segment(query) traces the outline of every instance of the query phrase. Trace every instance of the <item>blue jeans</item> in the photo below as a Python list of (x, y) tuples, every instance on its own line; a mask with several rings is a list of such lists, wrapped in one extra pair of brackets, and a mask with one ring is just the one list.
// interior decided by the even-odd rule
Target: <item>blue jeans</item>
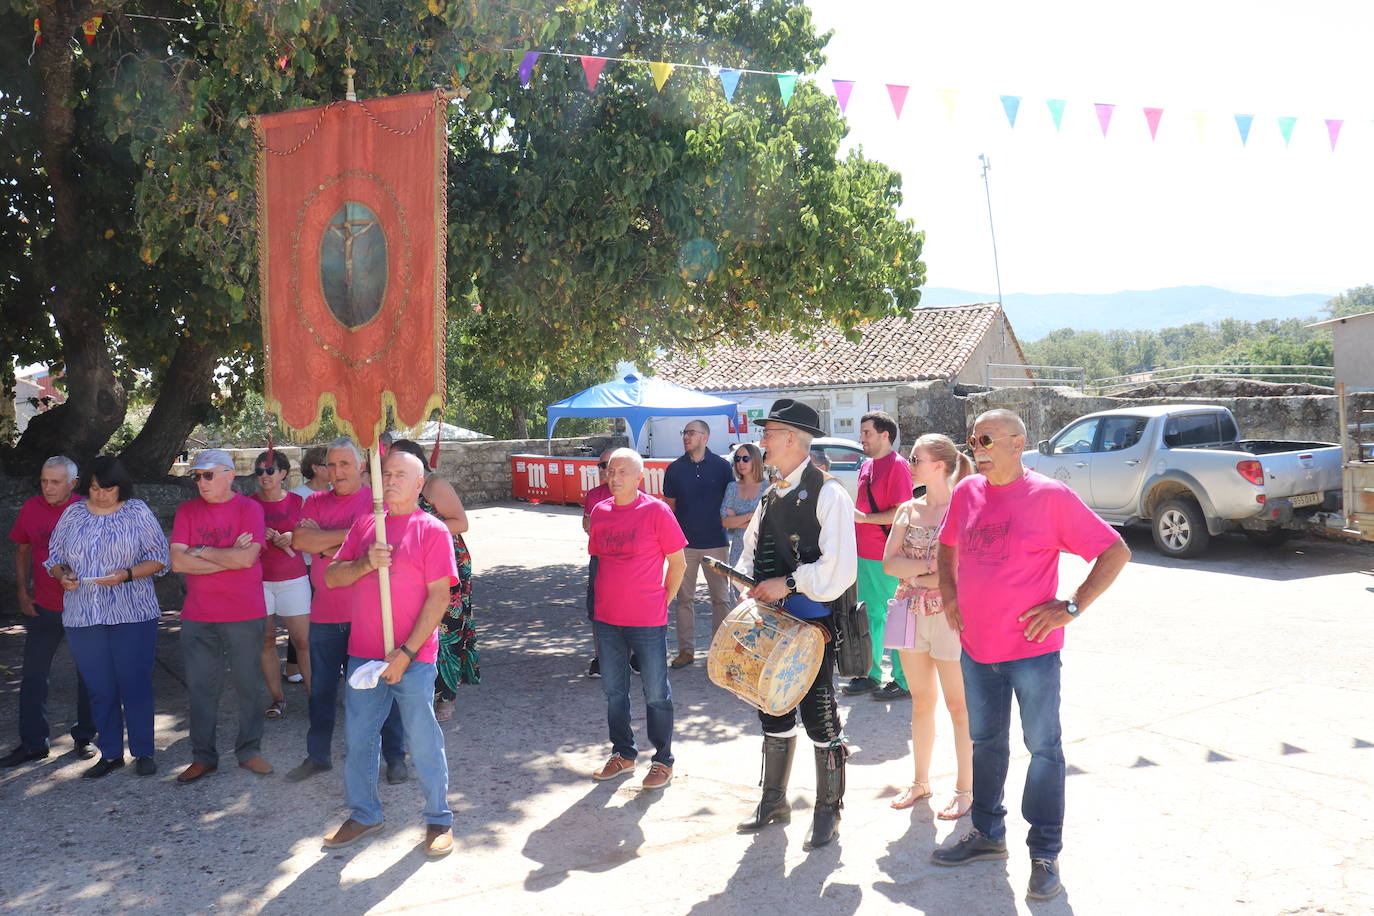
[(629, 657), (633, 652), (641, 663), (641, 680), (645, 699), (648, 740), (656, 748), (652, 761), (672, 767), (674, 760), (671, 750), (674, 716), (667, 664), (666, 625), (654, 627), (637, 627), (613, 625), (598, 620), (593, 623), (604, 692), (607, 698), (609, 735), (614, 753), (628, 760), (635, 760), (638, 752), (631, 724), (629, 689), (630, 683)]
[[(27, 751), (42, 751), (49, 747), (50, 728), (47, 712), (50, 672), (53, 659), (65, 635), (61, 612), (34, 605), (36, 617), (23, 617), (26, 634), (23, 655), (23, 669), (19, 701), (19, 723), (20, 745)], [(76, 721), (69, 732), (77, 743), (88, 743), (97, 735), (86, 683), (77, 669), (77, 702)]]
[[(345, 684), (345, 734), (347, 754), (344, 765), (346, 798), (353, 819), (370, 826), (384, 819), (378, 786), (382, 721), (398, 713), (410, 742), (411, 755), (424, 799), (424, 818), (427, 824), (451, 826), (453, 817), (447, 802), (448, 770), (442, 731), (435, 717), (433, 704), (436, 665), (415, 661), (410, 663), (400, 681), (392, 686), (380, 680), (372, 689), (358, 689)], [(369, 660), (350, 656), (348, 660), (348, 674)]]
[(158, 621), (154, 619), (135, 623), (73, 627), (66, 631), (70, 648), (90, 692), (92, 709), (98, 733), (97, 745), (103, 759), (123, 759), (126, 728), (130, 753), (136, 757), (154, 757), (154, 694), (153, 679)]
[(973, 748), (973, 799), (971, 817), (974, 828), (995, 839), (1004, 839), (1006, 810), (1002, 803), (1009, 762), (1009, 732), (1012, 694), (1016, 696), (1025, 744), (1031, 756), (1022, 799), (1022, 815), (1030, 826), (1027, 841), (1031, 858), (1056, 859), (1062, 848), (1066, 768), (1062, 749), (1059, 711), (1061, 663), (1059, 651), (1034, 657), (991, 664), (976, 663), (965, 652), (961, 661)]
[[(328, 767), (332, 761), (331, 746), (335, 724), (337, 697), (342, 668), (348, 659), (347, 647), (351, 624), (319, 623), (312, 621), (309, 626), (311, 685), (308, 704), (309, 726), (306, 739), (308, 760)], [(381, 726), (382, 752), (388, 762), (403, 760), (405, 756), (404, 735), (400, 713), (394, 707)]]

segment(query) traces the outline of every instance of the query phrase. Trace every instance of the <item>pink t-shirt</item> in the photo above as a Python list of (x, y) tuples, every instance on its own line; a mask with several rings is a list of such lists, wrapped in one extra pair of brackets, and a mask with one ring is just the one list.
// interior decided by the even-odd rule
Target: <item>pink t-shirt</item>
[(664, 502), (640, 491), (632, 503), (622, 506), (611, 499), (603, 500), (591, 511), (589, 553), (598, 557), (594, 619), (610, 624), (622, 626), (665, 626), (667, 622), (667, 594), (663, 586), (665, 557), (685, 548), (687, 541), (673, 513)]
[(611, 498), (610, 487), (606, 484), (600, 484), (587, 492), (584, 501), (583, 516), (589, 516), (596, 505), (605, 500)]
[[(185, 576), (187, 592), (181, 614), (183, 619), (208, 622), (234, 622), (264, 617), (266, 612), (261, 561), (243, 569), (225, 570), (208, 574)], [(235, 491), (230, 499), (222, 503), (210, 503), (197, 496), (178, 507), (172, 528), (171, 543), (195, 547), (200, 545), (223, 548), (232, 547), (241, 533), (248, 532), (256, 544), (265, 545), (264, 520), (261, 504)]]
[[(394, 638), (398, 646), (410, 636), (427, 598), (429, 583), (443, 579), (446, 590), (458, 581), (453, 539), (444, 523), (417, 508), (413, 513), (401, 517), (386, 516), (387, 540), (393, 547), (389, 576)], [(378, 576), (375, 571), (366, 574), (352, 586), (351, 599), (353, 613), (348, 645), (349, 654), (358, 658), (381, 659), (385, 657)], [(364, 556), (375, 539), (375, 518), (368, 514), (354, 524), (336, 554), (335, 561), (346, 562)], [(417, 654), (416, 661), (433, 663), (437, 656), (437, 625)]]
[(28, 544), (31, 548), (34, 603), (48, 610), (61, 612), (64, 606), (63, 591), (58, 580), (53, 578), (43, 566), (49, 555), (49, 544), (51, 535), (62, 514), (69, 505), (80, 499), (73, 493), (67, 501), (56, 507), (49, 505), (42, 495), (31, 497), (23, 503), (17, 518), (9, 533), (9, 538), (17, 544)]
[[(895, 449), (882, 458), (867, 461), (859, 468), (856, 507), (860, 512), (882, 512), (899, 506), (912, 498), (913, 484), (908, 462)], [(856, 524), (856, 539), (859, 558), (882, 561), (887, 537), (883, 529), (892, 525)], [(876, 505), (869, 499), (869, 481)]]
[(1063, 483), (1027, 469), (1021, 478), (1004, 486), (992, 486), (982, 474), (969, 475), (957, 484), (939, 534), (940, 543), (958, 547), (958, 602), (964, 625), (961, 640), (964, 649), (975, 662), (989, 664), (1037, 656), (1061, 650), (1064, 642), (1064, 628), (1055, 629), (1044, 642), (1032, 642), (1023, 635), (1026, 624), (1017, 618), (1032, 606), (1057, 599), (1059, 552), (1067, 551), (1091, 561), (1119, 540), (1119, 535)]
[[(301, 511), (301, 520), (313, 519), (322, 530), (349, 530), (359, 518), (373, 516), (371, 487), (364, 486), (348, 496), (341, 496), (332, 490), (316, 492), (306, 500)], [(330, 588), (325, 581), (325, 574), (331, 562), (330, 558), (315, 554), (309, 569), (314, 592), (311, 607), (311, 621), (319, 623), (348, 623), (352, 620), (351, 588)]]
[[(264, 582), (282, 582), (299, 578), (308, 574), (302, 553), (293, 549), (291, 555), (269, 542), (261, 554)], [(260, 492), (251, 497), (263, 507), (265, 527), (281, 532), (291, 532), (299, 523), (304, 499), (293, 492), (288, 492), (283, 499), (272, 502), (263, 499)]]

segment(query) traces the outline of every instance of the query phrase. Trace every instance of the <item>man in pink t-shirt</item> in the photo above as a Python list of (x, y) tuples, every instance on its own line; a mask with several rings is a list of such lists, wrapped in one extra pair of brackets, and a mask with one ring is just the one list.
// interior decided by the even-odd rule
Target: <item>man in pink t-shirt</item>
[[(352, 815), (323, 843), (330, 848), (346, 846), (383, 825), (383, 810), (377, 784), (381, 726), (392, 710), (399, 709), (424, 799), (425, 853), (433, 858), (452, 852), (452, 813), (447, 803), (448, 773), (443, 734), (436, 718), (433, 704), (439, 624), (448, 606), (451, 586), (459, 580), (452, 537), (444, 523), (419, 508), (418, 501), (425, 479), (425, 466), (413, 454), (393, 449), (383, 461), (383, 491), (387, 509), (385, 524), (386, 544), (378, 543), (374, 517), (364, 516), (354, 523), (334, 556), (325, 580), (330, 588), (352, 588), (353, 619), (348, 642), (348, 682), (345, 691), (347, 753), (344, 768), (346, 796)], [(387, 568), (395, 648), (386, 650), (378, 569)], [(359, 669), (373, 660), (386, 663), (373, 684), (365, 684)]]
[[(606, 481), (609, 458), (614, 449), (606, 449), (600, 456), (598, 462), (598, 485), (587, 492), (584, 501), (582, 522), (584, 533), (590, 533), (590, 518), (592, 510), (601, 502), (612, 497)], [(595, 580), (597, 565), (597, 557), (589, 557), (586, 608), (588, 621), (592, 621), (595, 604)], [(585, 676), (591, 678), (601, 677), (599, 659), (594, 653)], [(637, 658), (631, 662), (634, 669), (638, 670)]]
[[(303, 505), (300, 524), (292, 531), (292, 545), (298, 550), (312, 556), (310, 575), (313, 588), (309, 632), (311, 679), (308, 704), (309, 722), (306, 738), (306, 758), (286, 774), (287, 781), (296, 782), (332, 768), (332, 747), (340, 673), (347, 659), (355, 596), (353, 588), (329, 588), (325, 578), (336, 551), (356, 521), (373, 516), (373, 491), (363, 484), (364, 457), (351, 438), (343, 437), (329, 442), (324, 463), (333, 487), (311, 494)], [(382, 749), (389, 783), (403, 783), (408, 776), (405, 760), (404, 737), (399, 711), (388, 717), (382, 730)]]
[[(898, 507), (912, 498), (913, 484), (909, 464), (895, 449), (899, 434), (898, 424), (886, 412), (879, 410), (863, 414), (860, 427), (860, 442), (869, 459), (859, 469), (855, 507), (855, 531), (858, 554), (857, 598), (866, 605), (872, 640), (873, 663), (867, 676), (854, 678), (841, 689), (849, 696), (870, 693), (878, 701), (909, 699), (910, 694), (898, 651), (884, 649), (888, 601), (893, 598), (900, 579), (884, 573), (883, 563), (886, 541)], [(890, 654), (892, 680), (882, 686), (882, 661), (885, 653)]]
[(646, 707), (647, 734), (655, 749), (652, 765), (642, 784), (647, 789), (660, 789), (671, 783), (674, 760), (671, 749), (674, 716), (666, 655), (667, 597), (677, 592), (685, 573), (687, 540), (673, 513), (665, 503), (639, 490), (644, 470), (643, 459), (633, 449), (619, 448), (610, 453), (606, 477), (612, 498), (600, 501), (591, 512), (588, 552), (597, 560), (594, 614), (594, 629), (608, 711), (608, 724), (613, 751), (607, 762), (592, 775), (599, 781), (633, 770), (638, 752), (630, 720), (630, 654), (638, 655)]
[[(1056, 860), (1062, 848), (1066, 770), (1060, 729), (1060, 652), (1066, 627), (1109, 587), (1131, 556), (1118, 534), (1097, 516), (1067, 486), (1021, 466), (1027, 431), (1019, 416), (1007, 410), (991, 410), (977, 417), (969, 443), (980, 473), (957, 483), (939, 533), (939, 573), (944, 612), (961, 635), (964, 688), (974, 746), (972, 828), (956, 845), (934, 851), (934, 863), (954, 866), (984, 859), (1006, 859), (1004, 785), (1008, 766), (1011, 696), (1017, 698), (1025, 744), (1031, 755), (1022, 800), (1022, 811), (1030, 826), (1027, 840), (1032, 864), (1027, 897), (1047, 900), (1062, 891)], [(1057, 598), (1059, 552), (1068, 551), (1094, 563), (1087, 577), (1067, 601)]]
[[(19, 745), (0, 760), (0, 768), (7, 768), (49, 756), (50, 725), (47, 716), (49, 676), (54, 656), (66, 633), (61, 616), (64, 607), (62, 586), (45, 569), (51, 534), (65, 509), (79, 498), (72, 494), (77, 481), (77, 466), (65, 456), (55, 456), (44, 462), (39, 479), (41, 493), (24, 502), (8, 536), (16, 544), (14, 557), (19, 611), (24, 616), (25, 634), (19, 704)], [(96, 728), (86, 684), (77, 671), (77, 714), (71, 732), (79, 758), (94, 758)]]
[(199, 494), (178, 507), (170, 540), (172, 568), (187, 578), (180, 637), (189, 702), (189, 729), (193, 761), (177, 778), (180, 783), (189, 783), (217, 770), (218, 758), (215, 736), (226, 657), (236, 695), (239, 717), (235, 751), (239, 766), (261, 776), (271, 773), (273, 768), (260, 754), (267, 694), (260, 663), (266, 613), (260, 553), (265, 543), (264, 513), (261, 504), (233, 490), (234, 464), (228, 453), (217, 448), (201, 451), (189, 468)]

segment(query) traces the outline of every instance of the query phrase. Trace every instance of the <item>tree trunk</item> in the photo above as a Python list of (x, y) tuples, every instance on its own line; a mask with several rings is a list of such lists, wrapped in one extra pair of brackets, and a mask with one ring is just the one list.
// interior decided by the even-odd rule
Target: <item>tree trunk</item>
[(514, 438), (519, 439), (525, 439), (529, 438), (527, 416), (523, 405), (516, 403), (511, 405), (512, 419), (514, 427)]
[(100, 296), (90, 278), (77, 268), (84, 256), (80, 239), (80, 175), (72, 172), (76, 125), (73, 107), (73, 70), (76, 60), (68, 39), (93, 12), (91, 2), (70, 3), (44, 0), (38, 10), (46, 38), (34, 57), (42, 74), (41, 161), (48, 178), (53, 202), (53, 229), (36, 247), (37, 288), (51, 290), (45, 304), (54, 318), (64, 352), (66, 401), (31, 421), (14, 452), (11, 473), (33, 473), (49, 455), (64, 454), (81, 464), (95, 455), (124, 420), (128, 396), (114, 373), (109, 344), (100, 317)]
[(215, 348), (183, 336), (160, 384), (160, 393), (144, 427), (119, 457), (135, 480), (155, 481), (163, 478), (180, 452), (184, 449), (187, 438), (196, 425), (204, 419), (214, 392)]

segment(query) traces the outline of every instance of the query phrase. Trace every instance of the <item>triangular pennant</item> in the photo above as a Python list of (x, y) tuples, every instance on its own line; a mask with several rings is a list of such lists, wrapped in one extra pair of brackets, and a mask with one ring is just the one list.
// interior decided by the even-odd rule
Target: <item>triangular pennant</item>
[(1331, 151), (1334, 152), (1340, 131), (1343, 124), (1343, 119), (1326, 119), (1325, 123), (1327, 127)]
[(97, 14), (84, 22), (82, 28), (86, 43), (88, 46), (92, 44), (95, 36), (103, 20), (103, 14)]
[(673, 71), (675, 66), (673, 63), (661, 62), (651, 62), (649, 64), (657, 90), (661, 92), (663, 86)]
[(1235, 119), (1242, 140), (1242, 144), (1246, 145), (1253, 119), (1253, 115), (1243, 114), (1236, 114)]
[(834, 79), (832, 81), (840, 110), (842, 114), (844, 113), (855, 81)]
[(1292, 132), (1297, 119), (1296, 117), (1288, 116), (1282, 116), (1278, 118), (1279, 128), (1284, 140), (1286, 147), (1290, 144)]
[(905, 100), (909, 91), (909, 86), (905, 85), (901, 85), (887, 84), (886, 86), (893, 106), (896, 118), (900, 119)]
[(607, 62), (607, 58), (591, 56), (580, 56), (589, 92), (594, 91), (600, 76)]
[(1199, 139), (1204, 139), (1209, 118), (1209, 114), (1202, 112), (1194, 112), (1191, 116), (1195, 126)]
[(1021, 98), (1020, 96), (1001, 95), (1000, 98), (1010, 126), (1014, 129), (1017, 115)]
[(1114, 104), (1108, 103), (1095, 103), (1095, 107), (1101, 130), (1104, 137), (1106, 137), (1114, 108)]
[(1158, 126), (1163, 112), (1163, 108), (1153, 108), (1147, 107), (1143, 109), (1152, 140), (1153, 141), (1156, 137)]
[(741, 72), (737, 70), (727, 69), (722, 69), (719, 73), (719, 79), (725, 96), (728, 102), (732, 102), (732, 100), (741, 77)]
[(942, 103), (948, 119), (952, 119), (960, 90), (942, 89), (937, 91)]
[(789, 74), (777, 73), (776, 77), (782, 101), (783, 107), (787, 107), (793, 94), (797, 78), (797, 74)]
[(1047, 104), (1052, 116), (1056, 132), (1060, 131), (1063, 116), (1066, 104), (1066, 100), (1060, 99), (1048, 99)]
[(1285, 742), (1281, 742), (1281, 754), (1283, 755), (1304, 754), (1309, 752), (1305, 749)]
[(524, 53), (518, 72), (520, 81), (522, 87), (527, 87), (530, 81), (534, 67), (537, 62), (540, 55), (538, 51), (528, 51)]

